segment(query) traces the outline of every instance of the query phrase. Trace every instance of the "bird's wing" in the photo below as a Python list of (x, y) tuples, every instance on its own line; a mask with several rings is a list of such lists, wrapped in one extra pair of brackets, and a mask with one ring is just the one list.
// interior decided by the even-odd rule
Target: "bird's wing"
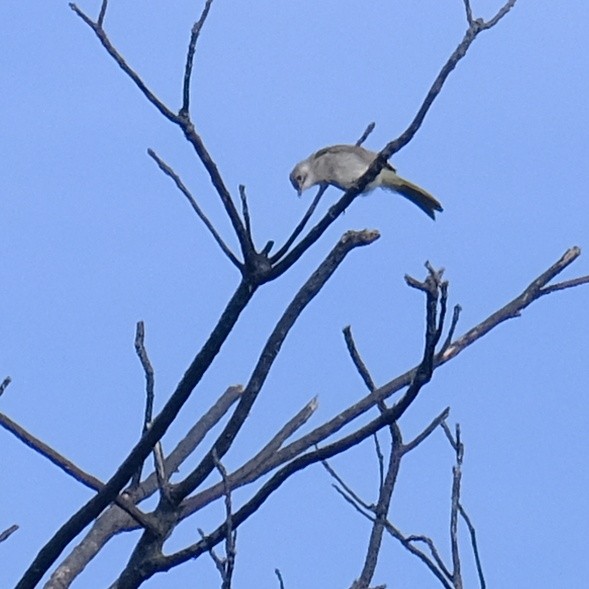
[[(377, 155), (377, 153), (366, 149), (360, 146), (340, 144), (323, 148), (314, 153), (312, 157), (314, 159), (318, 159), (327, 156), (342, 154), (344, 154), (357, 157), (363, 161), (367, 166), (370, 165)], [(396, 173), (396, 169), (392, 165), (387, 162), (384, 167)]]
[(349, 154), (353, 152), (353, 146), (347, 145), (333, 145), (321, 149), (314, 153), (312, 157), (316, 159), (316, 158), (320, 158), (326, 155), (335, 155), (343, 153)]

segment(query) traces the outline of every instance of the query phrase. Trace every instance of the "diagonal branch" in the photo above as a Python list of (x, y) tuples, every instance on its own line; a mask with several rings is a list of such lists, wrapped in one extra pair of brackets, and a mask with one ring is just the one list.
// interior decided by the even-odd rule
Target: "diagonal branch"
[(241, 270), (243, 265), (241, 263), (226, 244), (206, 215), (198, 204), (193, 196), (173, 169), (160, 158), (155, 151), (150, 148), (148, 151), (149, 156), (155, 161), (160, 169), (169, 177), (173, 180), (177, 187), (186, 198), (197, 215), (199, 217), (223, 252), (234, 265)]
[[(64, 472), (76, 480), (92, 490), (99, 492), (104, 488), (104, 483), (97, 478), (80, 468), (71, 461), (46, 444), (23, 428), (4, 414), (0, 413), (0, 427), (2, 427), (11, 433), (30, 448), (48, 460)], [(118, 496), (113, 499), (117, 505), (125, 511), (142, 527), (149, 529), (154, 529), (154, 523), (151, 518), (139, 510), (133, 503), (123, 496)]]
[(5, 541), (15, 532), (19, 529), (18, 525), (14, 524), (9, 527), (1, 532), (0, 533), (0, 543), (1, 543)]
[(167, 119), (174, 123), (178, 124), (178, 116), (169, 109), (147, 86), (138, 74), (127, 64), (125, 60), (112, 44), (102, 26), (102, 22), (106, 8), (106, 2), (104, 2), (100, 13), (98, 22), (93, 21), (74, 3), (69, 4), (70, 8), (91, 28), (105, 49), (118, 65), (131, 79), (150, 103)]

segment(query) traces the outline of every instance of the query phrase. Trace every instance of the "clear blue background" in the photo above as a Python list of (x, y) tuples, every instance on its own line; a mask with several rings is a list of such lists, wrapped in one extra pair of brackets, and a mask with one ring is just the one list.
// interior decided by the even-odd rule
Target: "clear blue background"
[[(230, 237), (230, 226), (201, 166), (177, 129), (164, 120), (121, 72), (66, 2), (26, 2), (0, 4), (0, 220), (1, 325), (0, 376), (14, 379), (0, 402), (0, 410), (93, 474), (106, 480), (140, 435), (144, 377), (132, 348), (136, 320), (146, 321), (148, 350), (156, 370), (157, 402), (161, 407), (215, 322), (239, 278), (179, 194), (145, 153), (151, 146), (179, 172), (223, 234)], [(379, 228), (383, 237), (372, 246), (353, 252), (295, 326), (253, 412), (225, 464), (234, 469), (316, 394), (321, 405), (309, 426), (314, 427), (366, 394), (346, 355), (340, 328), (350, 323), (376, 382), (383, 383), (416, 363), (422, 351), (423, 297), (404, 286), (403, 274), (424, 277), (423, 261), (446, 267), (452, 302), (463, 305), (459, 334), (507, 302), (572, 245), (589, 246), (588, 156), (589, 6), (585, 0), (520, 2), (494, 30), (482, 34), (451, 77), (414, 141), (393, 159), (401, 174), (428, 188), (446, 207), (435, 223), (402, 199), (380, 191), (357, 201), (290, 273), (258, 293), (209, 374), (199, 386), (163, 443), (168, 450), (228, 384), (245, 383), (263, 342), (292, 295), (346, 229)], [(193, 85), (193, 117), (233, 194), (240, 182), (247, 186), (257, 243), (284, 240), (313, 195), (297, 199), (287, 177), (293, 164), (324, 144), (354, 142), (371, 120), (378, 124), (366, 145), (378, 150), (406, 128), (438, 71), (465, 32), (464, 9), (461, 0), (241, 2), (216, 0), (198, 45)], [(580, 587), (589, 575), (585, 544), (589, 517), (587, 460), (589, 291), (584, 287), (548, 296), (441, 368), (401, 424), (407, 440), (450, 404), (452, 421), (461, 423), (466, 450), (462, 499), (477, 527), (489, 587)], [(238, 533), (237, 587), (278, 587), (273, 568), (281, 569), (287, 587), (348, 587), (361, 569), (370, 526), (331, 489), (329, 476), (318, 466), (291, 479)], [(92, 494), (3, 431), (1, 436), (0, 530), (18, 522), (20, 530), (0, 546), (0, 585), (12, 587), (47, 538)], [(160, 98), (177, 110), (189, 30), (201, 11), (200, 3), (112, 0), (105, 24), (112, 41)], [(432, 535), (446, 558), (452, 454), (440, 431), (405, 460), (389, 517), (405, 532)], [(420, 563), (387, 537), (374, 581), (394, 588), (439, 586)], [(375, 501), (377, 470), (370, 443), (334, 461), (341, 475), (368, 501)], [(90, 588), (109, 586), (139, 534), (116, 538), (73, 586)], [(220, 586), (211, 559), (205, 558), (147, 582), (146, 587)], [(219, 522), (220, 507), (184, 524), (167, 546), (171, 550), (195, 540), (198, 526), (210, 530)], [(474, 0), (475, 15), (490, 17), (500, 1)], [(468, 586), (477, 586), (467, 545), (463, 548), (463, 563)], [(589, 273), (586, 254), (561, 279)], [(95, 18), (100, 2), (87, 0), (80, 6)], [(237, 506), (252, 494), (250, 487), (235, 494)], [(324, 196), (323, 209), (339, 195), (334, 188)]]

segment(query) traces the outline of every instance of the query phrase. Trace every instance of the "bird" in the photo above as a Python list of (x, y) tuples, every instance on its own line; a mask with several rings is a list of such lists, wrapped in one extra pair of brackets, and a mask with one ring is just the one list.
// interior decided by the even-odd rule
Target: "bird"
[[(293, 169), (290, 175), (290, 180), (299, 196), (306, 190), (316, 185), (332, 185), (345, 191), (349, 189), (367, 170), (378, 154), (363, 147), (355, 145), (333, 145), (318, 150), (297, 164)], [(435, 211), (444, 211), (440, 202), (424, 189), (398, 175), (392, 165), (387, 162), (376, 178), (364, 189), (363, 194), (367, 193), (378, 187), (389, 189), (402, 195), (416, 205), (431, 218), (435, 220)]]

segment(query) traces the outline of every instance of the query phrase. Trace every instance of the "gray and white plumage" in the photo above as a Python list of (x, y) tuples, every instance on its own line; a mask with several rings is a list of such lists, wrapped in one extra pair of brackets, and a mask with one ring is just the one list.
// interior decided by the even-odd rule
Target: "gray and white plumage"
[[(356, 145), (335, 145), (321, 149), (296, 165), (290, 175), (290, 180), (299, 195), (305, 190), (316, 185), (333, 185), (345, 191), (351, 187), (359, 177), (365, 173), (378, 154)], [(365, 188), (364, 193), (368, 192), (377, 187), (381, 187), (397, 192), (412, 202), (434, 220), (436, 211), (443, 211), (442, 206), (433, 196), (420, 187), (397, 175), (395, 168), (387, 163), (376, 178)]]

